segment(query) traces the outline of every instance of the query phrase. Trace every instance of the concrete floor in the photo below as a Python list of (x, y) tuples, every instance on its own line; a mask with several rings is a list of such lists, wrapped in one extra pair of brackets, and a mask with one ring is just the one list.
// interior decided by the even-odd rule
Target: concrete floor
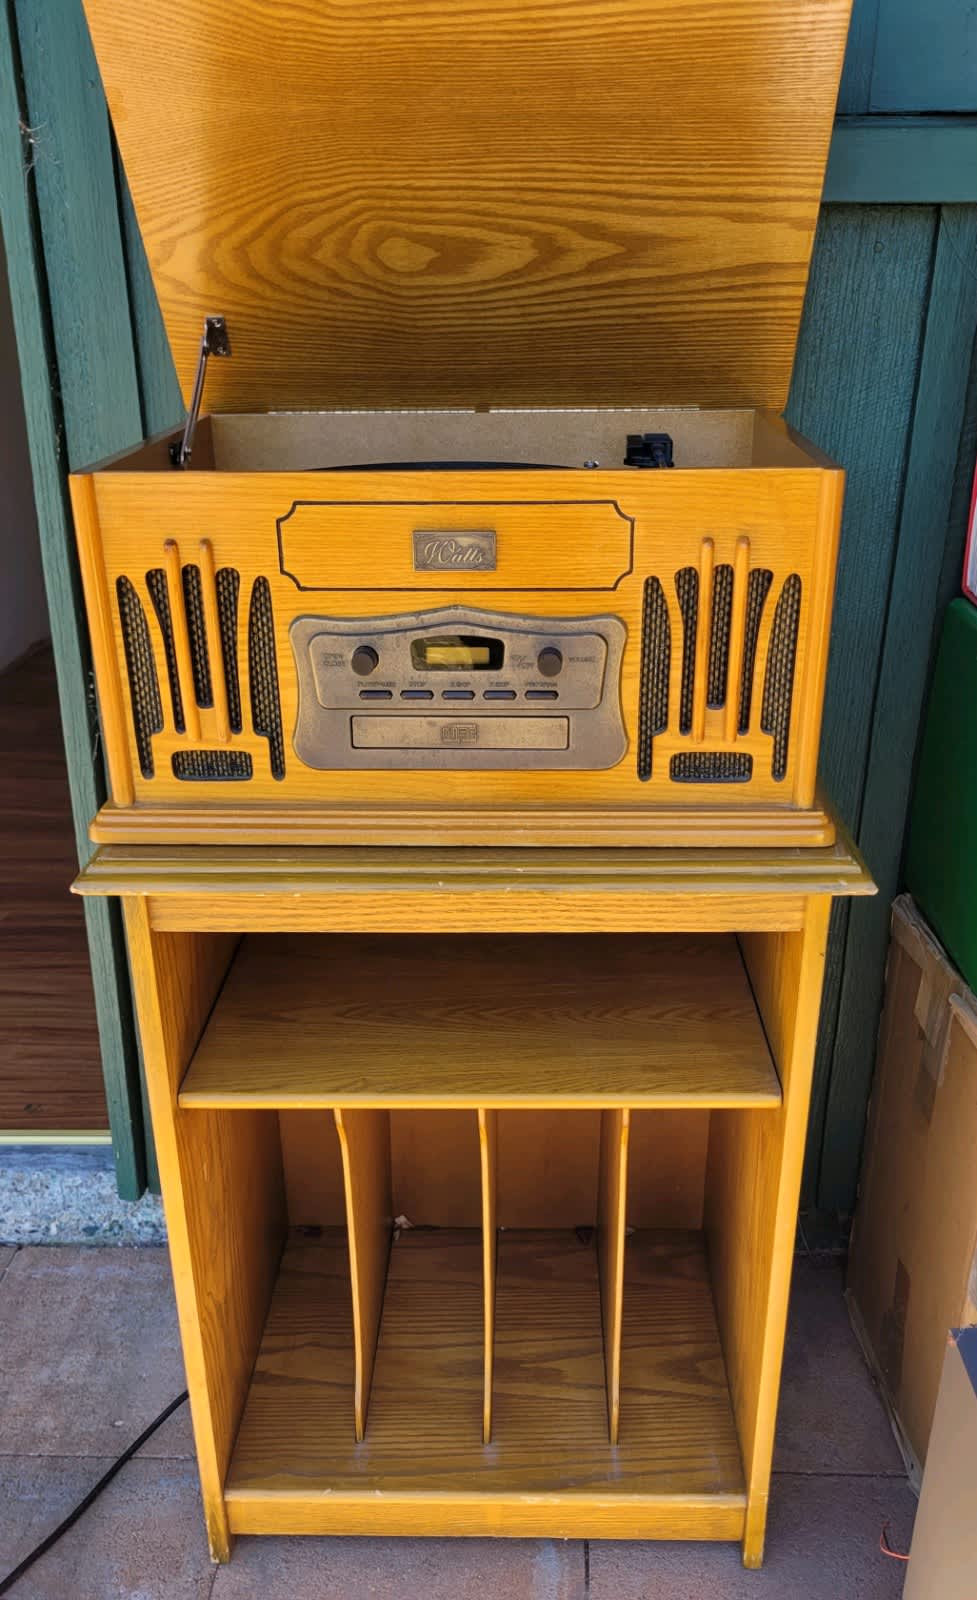
[[(879, 1534), (885, 1521), (894, 1547), (908, 1550), (915, 1506), (887, 1421), (848, 1325), (838, 1262), (814, 1257), (797, 1262), (765, 1565), (760, 1573), (745, 1573), (734, 1545), (457, 1540), (239, 1539), (231, 1565), (214, 1570), (205, 1548), (186, 1407), (169, 1419), (69, 1533), (14, 1587), (13, 1600), (363, 1600), (494, 1600), (736, 1600), (888, 1600), (901, 1594), (905, 1566), (879, 1552)], [(46, 1247), (0, 1248), (0, 1579), (85, 1493), (116, 1456), (184, 1386), (166, 1254), (161, 1249)]]

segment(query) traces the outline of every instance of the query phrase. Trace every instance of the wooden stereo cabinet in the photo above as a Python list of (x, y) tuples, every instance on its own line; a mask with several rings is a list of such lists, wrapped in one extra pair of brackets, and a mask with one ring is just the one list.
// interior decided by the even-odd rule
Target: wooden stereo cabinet
[(233, 1533), (474, 1534), (741, 1540), (747, 1566), (762, 1556), (786, 1305), (831, 895), (871, 892), (868, 877), (845, 844), (813, 851), (561, 851), (102, 847), (77, 884), (81, 894), (122, 894), (211, 1548), (226, 1560)]
[(241, 0), (232, 30), (215, 0), (150, 0), (85, 0), (115, 128), (180, 378), (196, 424), (72, 476), (72, 490), (112, 791), (92, 830), (98, 842), (613, 845), (827, 845), (833, 832), (815, 777), (844, 474), (783, 423), (848, 19), (849, 0), (723, 0), (706, 12), (693, 0), (544, 4), (278, 6)]
[(85, 0), (121, 153), (188, 408), (187, 427), (71, 478), (111, 791), (78, 892), (122, 896), (211, 1549), (226, 1560), (234, 1533), (479, 1534), (739, 1539), (747, 1566), (761, 1562), (798, 1192), (831, 896), (872, 892), (815, 784), (843, 475), (782, 423), (848, 20), (848, 0), (484, 0), (270, 4), (270, 0)]

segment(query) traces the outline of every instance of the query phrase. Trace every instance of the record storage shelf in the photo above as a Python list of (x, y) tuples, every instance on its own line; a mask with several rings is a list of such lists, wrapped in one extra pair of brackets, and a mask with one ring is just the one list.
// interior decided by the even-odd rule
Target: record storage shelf
[(102, 848), (79, 880), (80, 893), (123, 895), (211, 1550), (226, 1559), (234, 1533), (480, 1534), (740, 1539), (747, 1565), (761, 1561), (796, 1209), (831, 895), (870, 892), (865, 872), (843, 841), (823, 851), (410, 851), (307, 849)]

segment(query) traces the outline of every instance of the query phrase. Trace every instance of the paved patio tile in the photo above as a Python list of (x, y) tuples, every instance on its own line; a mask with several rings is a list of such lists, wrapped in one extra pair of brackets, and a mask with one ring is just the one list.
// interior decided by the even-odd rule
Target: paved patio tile
[(772, 1491), (765, 1563), (759, 1573), (743, 1569), (738, 1545), (697, 1543), (659, 1544), (596, 1543), (590, 1546), (590, 1600), (900, 1600), (906, 1565), (883, 1554), (878, 1547), (881, 1527), (890, 1522), (889, 1538), (895, 1550), (908, 1550), (916, 1502), (906, 1483), (894, 1478), (786, 1476), (775, 1479)]
[(1, 1281), (10, 1262), (16, 1252), (14, 1247), (0, 1246), (0, 1281)]
[[(14, 1255), (0, 1285), (0, 1455), (116, 1456), (185, 1387), (168, 1262), (162, 1249), (24, 1247)], [(147, 1445), (147, 1453), (191, 1453), (186, 1417), (175, 1418)]]
[(777, 1471), (903, 1475), (904, 1468), (888, 1419), (851, 1327), (843, 1297), (843, 1267), (839, 1259), (825, 1257), (800, 1258), (795, 1262), (786, 1343), (774, 1465)]
[(319, 1538), (251, 1538), (238, 1540), (230, 1564), (219, 1569), (211, 1600), (268, 1600), (287, 1595), (289, 1600), (476, 1600), (504, 1600), (585, 1600), (583, 1543), (539, 1540)]
[[(73, 1528), (25, 1574), (12, 1592), (12, 1600), (168, 1600), (208, 1600), (214, 1572), (206, 1547), (195, 1473), (189, 1464), (136, 1460), (129, 1463)], [(107, 1459), (45, 1457), (0, 1459), (0, 1575), (7, 1573), (83, 1496), (110, 1463)]]

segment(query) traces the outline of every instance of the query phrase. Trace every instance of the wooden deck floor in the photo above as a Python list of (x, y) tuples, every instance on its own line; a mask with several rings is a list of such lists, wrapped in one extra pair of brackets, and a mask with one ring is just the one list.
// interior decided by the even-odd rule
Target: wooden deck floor
[(82, 904), (69, 894), (69, 885), (77, 869), (51, 647), (39, 646), (0, 675), (0, 1131), (105, 1129), (107, 1120)]

